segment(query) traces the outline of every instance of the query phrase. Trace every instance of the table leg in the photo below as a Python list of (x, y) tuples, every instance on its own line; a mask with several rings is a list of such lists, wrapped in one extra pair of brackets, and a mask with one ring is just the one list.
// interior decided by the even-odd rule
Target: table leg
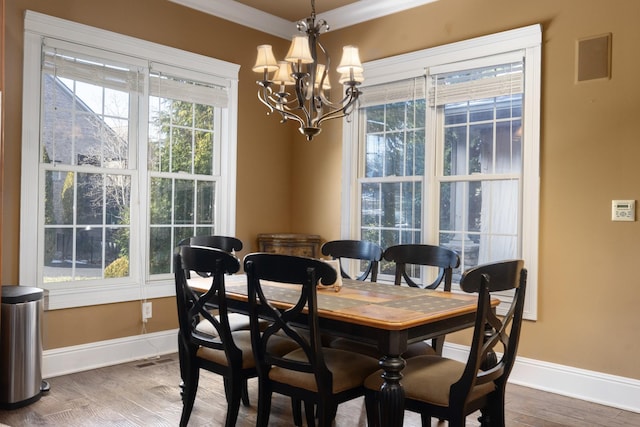
[(385, 356), (381, 358), (379, 364), (383, 371), (382, 377), (384, 381), (381, 387), (379, 397), (379, 410), (381, 426), (390, 427), (402, 427), (404, 414), (404, 402), (405, 396), (404, 389), (400, 381), (402, 377), (401, 371), (406, 365), (405, 361), (400, 355), (395, 356)]

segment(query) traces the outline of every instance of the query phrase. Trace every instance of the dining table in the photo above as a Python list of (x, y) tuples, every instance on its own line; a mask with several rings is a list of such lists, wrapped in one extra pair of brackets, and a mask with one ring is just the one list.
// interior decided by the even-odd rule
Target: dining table
[[(381, 425), (392, 427), (402, 427), (404, 416), (404, 391), (401, 380), (405, 361), (402, 356), (409, 344), (465, 329), (473, 326), (477, 307), (477, 295), (424, 289), (379, 282), (366, 282), (347, 279), (342, 279), (342, 287), (319, 287), (317, 292), (319, 327), (322, 332), (335, 337), (343, 337), (376, 346), (381, 356), (379, 364), (382, 370), (383, 383), (380, 390), (379, 398)], [(225, 283), (228, 309), (235, 312), (248, 313), (247, 280), (244, 274), (226, 275)], [(273, 305), (281, 309), (291, 308), (299, 297), (299, 285), (262, 281), (262, 287), (265, 295)], [(194, 290), (203, 292), (209, 289), (210, 279), (194, 276), (189, 282)], [(490, 301), (493, 307), (499, 305), (499, 300), (494, 298)]]

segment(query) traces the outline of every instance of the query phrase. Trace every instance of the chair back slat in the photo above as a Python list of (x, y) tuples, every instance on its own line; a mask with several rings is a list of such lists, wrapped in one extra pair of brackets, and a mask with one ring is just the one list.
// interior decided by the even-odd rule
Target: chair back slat
[[(386, 249), (383, 256), (385, 260), (390, 261), (395, 263), (395, 277), (394, 284), (400, 285), (403, 279), (410, 286), (431, 289), (436, 289), (444, 280), (444, 291), (450, 291), (452, 278), (453, 269), (458, 268), (460, 264), (460, 259), (458, 255), (455, 251), (439, 246), (419, 244), (404, 244), (392, 246)], [(433, 282), (429, 284), (419, 284), (412, 279), (407, 272), (407, 265), (419, 265), (439, 268), (437, 276)]]
[(323, 255), (330, 256), (334, 259), (338, 259), (340, 263), (341, 275), (343, 278), (352, 279), (345, 271), (342, 263), (343, 259), (353, 259), (361, 261), (362, 273), (356, 277), (356, 280), (362, 281), (367, 279), (370, 275), (372, 283), (377, 281), (379, 262), (382, 259), (383, 251), (381, 247), (375, 243), (363, 240), (336, 240), (327, 242), (322, 246), (321, 251)]

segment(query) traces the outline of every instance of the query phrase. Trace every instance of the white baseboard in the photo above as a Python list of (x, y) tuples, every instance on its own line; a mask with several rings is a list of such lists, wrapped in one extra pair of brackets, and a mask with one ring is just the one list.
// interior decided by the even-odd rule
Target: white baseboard
[(42, 375), (44, 379), (67, 374), (138, 360), (157, 357), (161, 355), (177, 352), (177, 329), (92, 343), (43, 351)]
[[(553, 393), (634, 412), (640, 413), (640, 380), (623, 377), (531, 359), (521, 357), (517, 358), (508, 382)], [(448, 357), (462, 361), (466, 361), (469, 347), (450, 343), (445, 343), (443, 354)]]
[[(630, 411), (640, 413), (640, 380), (631, 379), (527, 358), (518, 357), (509, 379), (511, 383)], [(137, 360), (146, 359), (177, 352), (177, 330), (165, 331), (45, 351), (43, 355), (43, 379)], [(446, 342), (443, 352), (445, 356), (462, 361), (466, 361), (469, 347)]]

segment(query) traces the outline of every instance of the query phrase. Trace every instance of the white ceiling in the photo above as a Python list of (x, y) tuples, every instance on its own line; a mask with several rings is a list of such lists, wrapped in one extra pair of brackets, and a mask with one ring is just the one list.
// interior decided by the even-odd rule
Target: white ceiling
[[(284, 38), (289, 39), (295, 30), (295, 22), (310, 15), (311, 11), (311, 1), (299, 0), (169, 0), (173, 2), (249, 27)], [(438, 0), (317, 0), (315, 5), (317, 17), (327, 20), (332, 29), (342, 28), (433, 2)]]

